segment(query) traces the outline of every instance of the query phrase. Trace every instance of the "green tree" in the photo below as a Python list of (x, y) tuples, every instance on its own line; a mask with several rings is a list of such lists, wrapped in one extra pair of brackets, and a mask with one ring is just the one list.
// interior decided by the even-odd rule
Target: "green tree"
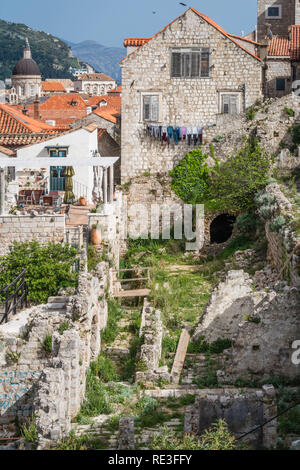
[(172, 180), (171, 187), (178, 196), (185, 202), (191, 204), (200, 203), (203, 199), (205, 194), (206, 194), (209, 182), (209, 169), (205, 161), (209, 155), (203, 153), (201, 148), (197, 148), (188, 153), (170, 173)]
[(56, 295), (60, 288), (73, 287), (77, 285), (78, 274), (75, 272), (71, 272), (71, 267), (75, 261), (77, 254), (77, 250), (68, 245), (64, 246), (60, 244), (51, 243), (42, 246), (36, 241), (30, 242), (15, 242), (10, 246), (10, 250), (7, 256), (0, 257), (0, 289), (11, 282), (26, 268), (26, 280), (28, 287), (30, 301), (34, 303), (42, 303), (47, 302), (48, 297)]
[(253, 210), (255, 204), (254, 199), (257, 192), (261, 190), (266, 186), (269, 175), (270, 163), (270, 159), (265, 149), (260, 147), (257, 139), (248, 139), (240, 150), (236, 156), (221, 164), (212, 171), (211, 179), (206, 198), (208, 205), (219, 210), (234, 212), (245, 212)]

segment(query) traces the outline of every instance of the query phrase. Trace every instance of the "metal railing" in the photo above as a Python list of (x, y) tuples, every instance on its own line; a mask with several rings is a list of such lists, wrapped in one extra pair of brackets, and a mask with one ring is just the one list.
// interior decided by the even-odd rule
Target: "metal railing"
[(25, 277), (26, 275), (26, 269), (24, 269), (21, 274), (16, 277), (12, 283), (4, 287), (0, 292), (0, 298), (4, 306), (4, 311), (0, 324), (8, 322), (11, 314), (16, 315), (17, 311), (23, 308), (24, 306), (28, 307), (28, 290)]

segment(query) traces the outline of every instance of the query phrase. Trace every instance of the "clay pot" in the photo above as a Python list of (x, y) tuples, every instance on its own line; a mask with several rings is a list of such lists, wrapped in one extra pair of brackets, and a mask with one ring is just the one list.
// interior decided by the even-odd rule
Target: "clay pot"
[(85, 206), (86, 204), (86, 199), (83, 197), (82, 196), (79, 200), (79, 202), (81, 206)]
[(93, 227), (91, 230), (91, 241), (92, 245), (97, 246), (99, 246), (100, 245), (102, 240), (101, 235), (101, 228), (99, 227)]

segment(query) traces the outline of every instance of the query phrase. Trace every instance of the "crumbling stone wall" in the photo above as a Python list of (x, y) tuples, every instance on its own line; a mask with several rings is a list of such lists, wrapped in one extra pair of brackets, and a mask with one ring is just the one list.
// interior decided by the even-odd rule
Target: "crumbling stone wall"
[(156, 381), (162, 378), (166, 380), (170, 380), (170, 375), (167, 367), (159, 367), (159, 363), (162, 351), (163, 325), (161, 319), (161, 312), (153, 308), (145, 298), (142, 314), (142, 318), (140, 332), (140, 336), (143, 340), (140, 353), (139, 360), (140, 371), (136, 372), (136, 381)]
[(65, 224), (65, 215), (45, 215), (41, 216), (21, 215), (2, 215), (0, 218), (0, 256), (7, 254), (9, 247), (13, 241), (23, 242), (35, 240), (42, 244), (50, 242), (61, 243), (64, 241)]
[[(38, 443), (41, 448), (49, 447), (52, 441), (63, 437), (69, 432), (71, 420), (78, 413), (85, 394), (86, 372), (90, 364), (99, 354), (101, 345), (101, 332), (107, 325), (107, 305), (104, 294), (107, 288), (108, 266), (105, 262), (97, 267), (97, 278), (85, 272), (80, 273), (78, 288), (74, 296), (50, 298), (47, 305), (35, 307), (18, 315), (10, 322), (0, 328), (0, 360), (1, 366), (0, 377), (13, 376), (15, 384), (0, 381), (0, 434), (7, 434), (14, 432), (14, 421), (16, 417), (21, 421), (34, 413), (38, 434)], [(47, 353), (43, 347), (43, 341), (47, 334), (52, 337), (52, 353)], [(58, 329), (64, 321), (69, 327), (63, 332)]]
[[(261, 390), (245, 389), (246, 390), (234, 389), (226, 389), (204, 390), (199, 393), (195, 400), (195, 404), (187, 407), (185, 411), (185, 433), (193, 433), (199, 436), (214, 423), (220, 419), (224, 419), (228, 425), (230, 431), (238, 438), (256, 427), (265, 423), (277, 415), (277, 407), (274, 387), (266, 384)], [(267, 448), (275, 448), (277, 443), (277, 420), (275, 419), (257, 431), (249, 435), (245, 438), (251, 446), (255, 448), (263, 446)]]
[(233, 344), (232, 348), (224, 351), (227, 360), (223, 362), (223, 368), (218, 371), (218, 380), (223, 383), (231, 384), (240, 378), (244, 381), (260, 381), (274, 376), (294, 379), (299, 376), (299, 367), (292, 362), (293, 348), (293, 342), (300, 339), (300, 291), (295, 287), (289, 287), (286, 282), (279, 282), (274, 286), (270, 286), (268, 292), (255, 290), (253, 283), (248, 274), (242, 271), (229, 272), (225, 280), (216, 288), (195, 332), (193, 340), (203, 336), (207, 342), (211, 343), (219, 338), (229, 338)]
[[(271, 220), (266, 222), (265, 229), (268, 242), (268, 260), (273, 267), (279, 272), (283, 269), (289, 259), (290, 259), (283, 274), (283, 276), (291, 285), (300, 286), (300, 248), (295, 250), (297, 244), (300, 244), (300, 237), (294, 232), (289, 224), (294, 219), (293, 208), (291, 203), (282, 192), (279, 185), (275, 183), (267, 185), (266, 194), (272, 194), (275, 198), (277, 208), (276, 212)], [(270, 229), (270, 222), (280, 215), (283, 215), (286, 220), (286, 226), (278, 232), (272, 232)], [(291, 259), (292, 252), (293, 254)]]

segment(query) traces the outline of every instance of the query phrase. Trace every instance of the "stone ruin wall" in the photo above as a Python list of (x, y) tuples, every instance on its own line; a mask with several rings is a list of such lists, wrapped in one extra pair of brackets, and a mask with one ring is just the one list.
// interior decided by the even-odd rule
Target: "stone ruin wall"
[[(280, 273), (289, 259), (290, 259), (283, 274), (284, 279), (288, 281), (293, 286), (300, 286), (300, 246), (295, 252), (295, 248), (300, 242), (300, 237), (295, 234), (289, 227), (284, 227), (279, 233), (270, 231), (270, 221), (268, 221), (265, 226), (266, 235), (268, 243), (268, 260), (273, 267)], [(270, 183), (266, 189), (266, 193), (274, 196), (276, 200), (277, 210), (273, 218), (273, 219), (282, 214), (288, 222), (293, 220), (294, 216), (292, 213), (292, 205), (283, 193), (277, 183)], [(294, 253), (291, 259), (290, 258), (293, 252)]]
[[(21, 424), (34, 414), (37, 428), (39, 448), (48, 448), (52, 442), (65, 436), (70, 430), (71, 419), (78, 414), (85, 394), (86, 372), (90, 364), (100, 354), (101, 340), (101, 332), (106, 326), (108, 312), (104, 294), (107, 287), (108, 267), (106, 263), (101, 263), (97, 269), (97, 278), (85, 273), (80, 273), (78, 288), (76, 294), (68, 298), (65, 310), (55, 311), (54, 304), (34, 307), (17, 315), (13, 320), (0, 328), (0, 436), (10, 437), (15, 431), (16, 418)], [(45, 353), (41, 344), (46, 335), (52, 335), (52, 352), (50, 356)], [(58, 330), (62, 322), (69, 322), (69, 328), (61, 335)], [(58, 297), (50, 300), (59, 306), (64, 298)]]
[[(227, 389), (201, 390), (198, 394), (195, 400), (195, 405), (186, 406), (184, 427), (185, 433), (193, 433), (198, 436), (202, 435), (204, 431), (219, 419), (224, 419), (228, 425), (229, 429), (237, 439), (256, 427), (263, 424), (277, 415), (277, 406), (274, 386), (266, 385), (259, 390), (251, 389), (245, 389), (242, 391), (238, 389)], [(277, 444), (277, 420), (275, 419), (257, 431), (245, 437), (251, 447), (257, 448), (263, 446), (267, 448), (275, 448)]]
[(163, 324), (161, 318), (161, 313), (159, 310), (155, 310), (145, 298), (142, 314), (141, 324), (139, 336), (143, 341), (139, 357), (139, 362), (142, 366), (142, 370), (136, 372), (136, 382), (154, 382), (162, 379), (170, 381), (170, 375), (168, 371), (168, 367), (159, 367), (159, 362), (161, 358), (162, 350), (163, 328)]

